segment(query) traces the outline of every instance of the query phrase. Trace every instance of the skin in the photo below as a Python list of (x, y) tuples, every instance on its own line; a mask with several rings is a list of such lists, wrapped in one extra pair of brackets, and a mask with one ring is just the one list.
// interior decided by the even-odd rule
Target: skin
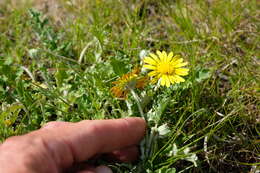
[(76, 123), (60, 122), (54, 122), (48, 123), (45, 127), (22, 136), (17, 136), (9, 138), (2, 144), (0, 146), (0, 172), (17, 173), (51, 173), (68, 172), (87, 173), (112, 172), (108, 168), (101, 166), (95, 168), (91, 165), (87, 165), (85, 161), (99, 155), (106, 153), (106, 155), (119, 161), (128, 162), (135, 160), (138, 156), (138, 150), (137, 145), (144, 136), (146, 125), (144, 120), (140, 118), (124, 118), (126, 119), (103, 120), (87, 120)]

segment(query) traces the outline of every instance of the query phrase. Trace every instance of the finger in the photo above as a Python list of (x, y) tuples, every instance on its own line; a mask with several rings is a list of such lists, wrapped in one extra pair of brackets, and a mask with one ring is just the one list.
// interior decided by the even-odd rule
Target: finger
[(93, 171), (91, 170), (80, 170), (82, 171), (74, 172), (75, 173), (96, 173), (94, 169)]
[(63, 171), (65, 173), (80, 173), (84, 172), (95, 173), (95, 168), (94, 166), (87, 163), (78, 163), (76, 164), (75, 164), (69, 168)]
[(105, 166), (101, 165), (103, 166), (98, 166), (97, 168), (93, 169), (88, 169), (84, 170), (76, 171), (76, 173), (113, 173), (111, 169), (109, 167)]
[(145, 131), (145, 121), (140, 118), (128, 118), (124, 119), (110, 120), (105, 120), (83, 121), (78, 123), (68, 124), (65, 129), (64, 126), (51, 129), (47, 129), (34, 132), (27, 136), (34, 136), (41, 137), (49, 153), (52, 153), (52, 157), (53, 157), (57, 166), (64, 167), (70, 166), (74, 162), (78, 162), (86, 160), (96, 154), (100, 153), (104, 153), (111, 152), (118, 149), (123, 148), (137, 144), (141, 140), (144, 135)]
[(96, 173), (94, 169), (93, 171), (91, 170), (80, 170), (82, 171), (74, 172), (75, 173)]
[(113, 173), (111, 169), (109, 167), (105, 166), (99, 166), (95, 169), (95, 173)]
[(55, 121), (51, 121), (53, 122), (49, 122), (43, 125), (42, 128), (43, 129), (47, 129), (48, 127), (48, 129), (60, 127), (70, 124), (69, 122)]
[(112, 152), (105, 155), (105, 159), (109, 161), (116, 161), (123, 162), (127, 163), (132, 162), (138, 159), (139, 153), (138, 147), (136, 146), (130, 146), (132, 147), (123, 148), (125, 149), (116, 150)]

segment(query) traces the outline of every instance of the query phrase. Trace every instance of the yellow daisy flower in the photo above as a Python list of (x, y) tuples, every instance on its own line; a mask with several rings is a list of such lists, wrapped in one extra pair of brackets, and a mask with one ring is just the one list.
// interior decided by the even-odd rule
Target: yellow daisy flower
[(124, 99), (126, 98), (128, 93), (129, 93), (130, 89), (138, 88), (139, 89), (143, 89), (147, 81), (147, 77), (139, 77), (138, 75), (140, 72), (140, 68), (135, 68), (133, 71), (123, 75), (123, 76), (119, 78), (114, 82), (112, 83), (116, 86), (113, 86), (110, 90), (114, 96), (120, 98)]
[(160, 81), (160, 85), (169, 87), (171, 84), (183, 82), (186, 80), (180, 76), (184, 76), (188, 75), (189, 68), (182, 68), (188, 64), (187, 62), (183, 62), (183, 59), (178, 55), (173, 56), (173, 53), (171, 52), (167, 55), (168, 54), (164, 51), (160, 52), (161, 51), (157, 51), (156, 54), (150, 53), (150, 56), (144, 58), (144, 63), (143, 67), (148, 69), (152, 71), (148, 73), (148, 76), (152, 77), (154, 82), (155, 81), (159, 80)]

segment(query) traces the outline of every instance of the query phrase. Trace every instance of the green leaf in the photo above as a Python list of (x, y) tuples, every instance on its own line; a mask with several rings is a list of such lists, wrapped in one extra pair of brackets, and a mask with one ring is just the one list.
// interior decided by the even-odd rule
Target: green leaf
[(161, 137), (164, 137), (172, 131), (170, 130), (167, 124), (164, 124), (158, 127), (159, 136)]
[(112, 59), (111, 62), (111, 64), (113, 68), (114, 73), (120, 76), (121, 76), (126, 73), (127, 73), (128, 70), (125, 63), (122, 61), (116, 59)]
[(7, 109), (3, 111), (0, 115), (0, 121), (2, 124), (4, 120), (9, 119), (10, 119), (11, 123), (14, 123), (18, 116), (20, 111), (24, 108), (22, 104), (18, 103), (15, 103), (13, 104), (6, 108)]
[(155, 171), (157, 172), (154, 173), (176, 173), (176, 169), (174, 168), (162, 167), (164, 168), (161, 168)]
[(66, 74), (65, 66), (64, 66), (60, 64), (60, 65), (57, 66), (57, 70), (55, 74), (56, 83), (58, 87), (61, 87), (63, 82), (67, 77), (67, 72)]
[(196, 77), (196, 79), (195, 80), (200, 83), (201, 82), (207, 79), (211, 76), (211, 73), (209, 69), (200, 69), (197, 74)]

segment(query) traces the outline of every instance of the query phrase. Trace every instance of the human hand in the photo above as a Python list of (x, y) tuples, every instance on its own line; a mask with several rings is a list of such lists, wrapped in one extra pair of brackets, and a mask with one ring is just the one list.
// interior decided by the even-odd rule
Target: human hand
[[(145, 133), (145, 121), (140, 118), (124, 118), (126, 119), (104, 120), (85, 120), (77, 123), (61, 122), (52, 122), (40, 129), (25, 135), (8, 138), (4, 143), (0, 145), (0, 173), (50, 173), (67, 172), (67, 170), (71, 170), (80, 163), (89, 159), (98, 154), (110, 153), (113, 156), (122, 161), (134, 161), (138, 156), (138, 150), (137, 146)], [(95, 168), (89, 165), (81, 165), (82, 170), (74, 171), (78, 173), (91, 173), (112, 172), (109, 168), (103, 166)]]

